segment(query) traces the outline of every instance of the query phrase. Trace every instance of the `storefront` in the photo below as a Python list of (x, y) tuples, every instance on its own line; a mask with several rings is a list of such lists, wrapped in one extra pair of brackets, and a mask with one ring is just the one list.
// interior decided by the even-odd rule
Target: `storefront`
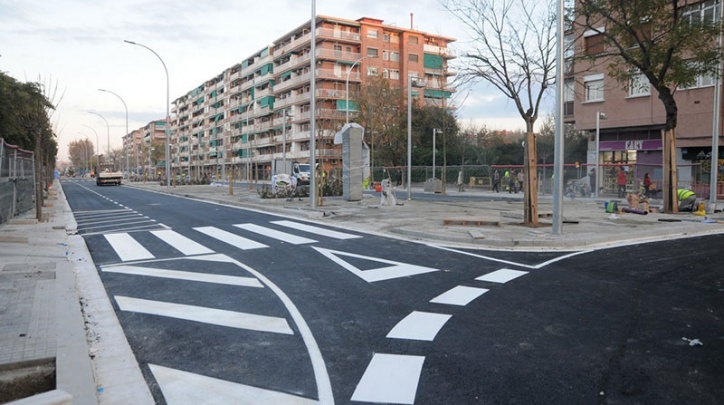
[(617, 189), (616, 182), (618, 169), (622, 167), (627, 174), (627, 192), (638, 191), (641, 181), (647, 172), (654, 183), (661, 184), (663, 173), (662, 165), (663, 159), (661, 139), (650, 139), (646, 140), (629, 140), (601, 141), (599, 145), (600, 157), (599, 163), (601, 174), (603, 193), (615, 193)]

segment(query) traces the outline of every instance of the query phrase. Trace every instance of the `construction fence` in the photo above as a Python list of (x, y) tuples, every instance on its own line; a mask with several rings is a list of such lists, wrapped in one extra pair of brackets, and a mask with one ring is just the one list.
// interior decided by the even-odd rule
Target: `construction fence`
[(4, 223), (13, 217), (19, 214), (30, 210), (34, 208), (35, 197), (34, 186), (34, 156), (33, 152), (22, 149), (16, 146), (6, 143), (4, 139), (0, 138), (0, 223)]

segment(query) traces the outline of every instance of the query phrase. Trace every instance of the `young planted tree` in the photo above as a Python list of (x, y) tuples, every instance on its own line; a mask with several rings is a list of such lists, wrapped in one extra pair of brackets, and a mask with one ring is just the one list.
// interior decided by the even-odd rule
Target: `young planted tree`
[(698, 77), (716, 75), (722, 56), (718, 40), (722, 27), (717, 4), (712, 10), (711, 15), (690, 12), (705, 2), (685, 0), (637, 0), (621, 1), (575, 0), (575, 15), (574, 26), (579, 32), (591, 31), (600, 35), (603, 40), (602, 50), (594, 55), (582, 56), (593, 63), (606, 65), (609, 76), (614, 78), (625, 88), (636, 84), (641, 74), (657, 92), (666, 112), (666, 120), (663, 131), (664, 169), (663, 187), (665, 212), (672, 213), (678, 212), (677, 194), (676, 139), (675, 135), (678, 110), (674, 95), (677, 88), (684, 88), (694, 84)]
[(441, 0), (442, 5), (468, 29), (473, 46), (462, 55), (459, 75), (463, 80), (476, 81), (482, 80), (493, 86), (513, 102), (526, 125), (525, 154), (524, 166), (525, 184), (524, 223), (531, 226), (538, 225), (537, 175), (534, 124), (538, 118), (543, 96), (548, 87), (552, 85), (555, 79), (556, 35), (556, 8), (553, 1), (533, 2), (525, 0)]

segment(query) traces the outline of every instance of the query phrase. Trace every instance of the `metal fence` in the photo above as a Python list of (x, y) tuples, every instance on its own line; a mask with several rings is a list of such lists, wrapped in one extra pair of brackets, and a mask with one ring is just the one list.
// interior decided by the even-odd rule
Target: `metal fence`
[(33, 209), (35, 196), (34, 187), (34, 156), (33, 152), (21, 149), (17, 146), (6, 143), (4, 139), (0, 138), (0, 223), (4, 223), (9, 219), (19, 214)]

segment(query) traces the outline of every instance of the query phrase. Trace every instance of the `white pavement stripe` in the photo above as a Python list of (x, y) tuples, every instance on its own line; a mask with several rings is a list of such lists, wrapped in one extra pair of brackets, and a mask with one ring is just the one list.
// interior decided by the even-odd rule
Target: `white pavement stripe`
[(372, 359), (356, 388), (350, 400), (355, 401), (400, 404), (414, 404), (418, 384), (425, 357), (420, 356), (399, 355), (376, 353)]
[(268, 228), (253, 224), (248, 223), (246, 224), (237, 224), (233, 226), (268, 237), (273, 238), (288, 243), (296, 245), (315, 243), (318, 241), (311, 239), (283, 232)]
[(464, 306), (477, 298), (481, 295), (489, 291), (488, 289), (464, 286), (457, 286), (430, 300), (431, 303)]
[(308, 405), (317, 404), (318, 401), (284, 393), (250, 386), (165, 367), (153, 364), (148, 365), (161, 390), (166, 401), (170, 405), (224, 404), (267, 404), (290, 405)]
[(281, 220), (279, 221), (272, 221), (271, 223), (290, 228), (331, 238), (343, 240), (357, 238), (361, 238), (361, 236), (330, 230), (323, 228), (300, 223), (286, 220)]
[(159, 230), (157, 231), (151, 231), (152, 234), (173, 247), (185, 255), (194, 255), (215, 253), (214, 251), (172, 230)]
[(142, 267), (122, 265), (124, 266), (102, 266), (101, 269), (106, 272), (145, 276), (161, 278), (203, 282), (237, 286), (263, 288), (263, 286), (258, 279), (251, 277), (242, 277), (202, 273)]
[(153, 255), (127, 233), (115, 233), (111, 234), (105, 234), (104, 236), (118, 255), (122, 261), (145, 260), (154, 258), (154, 255)]
[(114, 296), (120, 310), (162, 316), (234, 328), (292, 335), (294, 334), (286, 319), (282, 318), (216, 309), (211, 308), (163, 302), (120, 296)]
[(443, 314), (414, 311), (403, 319), (388, 333), (387, 338), (428, 341), (433, 341), (439, 331), (452, 316), (447, 314)]
[(501, 269), (496, 271), (480, 276), (474, 279), (481, 281), (486, 281), (496, 283), (507, 283), (507, 282), (522, 276), (529, 273), (525, 271), (514, 270), (510, 269)]
[(266, 248), (268, 246), (240, 236), (214, 227), (199, 227), (194, 229), (209, 236), (243, 250), (262, 248)]

